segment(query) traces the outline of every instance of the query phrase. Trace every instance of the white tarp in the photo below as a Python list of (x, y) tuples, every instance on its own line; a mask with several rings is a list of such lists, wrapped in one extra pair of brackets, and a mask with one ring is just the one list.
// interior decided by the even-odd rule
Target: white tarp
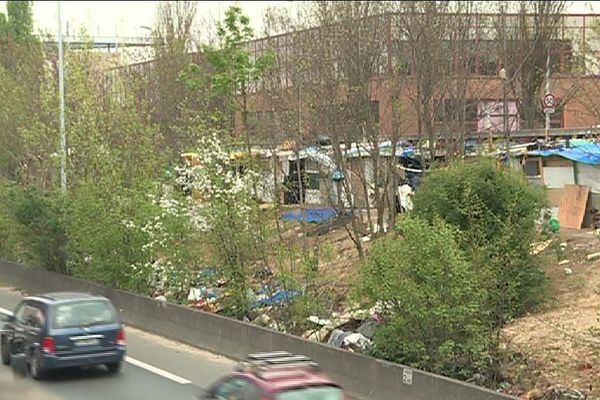
[(545, 184), (547, 188), (554, 189), (563, 189), (566, 184), (575, 184), (574, 179), (574, 170), (572, 166), (568, 167), (543, 167), (544, 184)]
[(592, 165), (580, 163), (577, 163), (578, 179), (578, 185), (590, 186), (592, 193), (600, 193), (600, 166), (596, 165)]

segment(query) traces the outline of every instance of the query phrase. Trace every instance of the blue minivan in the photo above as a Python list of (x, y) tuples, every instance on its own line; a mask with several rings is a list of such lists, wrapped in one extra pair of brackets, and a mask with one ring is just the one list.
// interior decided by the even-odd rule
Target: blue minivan
[(23, 353), (30, 375), (35, 379), (41, 379), (50, 370), (72, 367), (84, 367), (104, 364), (111, 373), (118, 373), (126, 353), (125, 333), (117, 311), (109, 299), (95, 294), (74, 292), (58, 292), (26, 297), (17, 306), (12, 316), (4, 319), (5, 325), (0, 338), (0, 349), (2, 364), (9, 365), (14, 353)]

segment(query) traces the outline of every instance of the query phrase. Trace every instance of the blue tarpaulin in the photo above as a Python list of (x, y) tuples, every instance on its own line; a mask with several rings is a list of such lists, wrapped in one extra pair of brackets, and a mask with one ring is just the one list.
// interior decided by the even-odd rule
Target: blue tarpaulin
[(600, 165), (600, 145), (593, 143), (583, 143), (576, 147), (566, 148), (560, 148), (544, 150), (534, 151), (529, 152), (528, 154), (534, 156), (543, 156), (541, 157), (557, 156), (565, 158), (576, 162), (593, 165)]
[(271, 297), (267, 297), (259, 300), (254, 303), (254, 307), (272, 306), (275, 305), (289, 302), (302, 295), (300, 291), (294, 290), (284, 290), (280, 289), (275, 292)]
[(337, 211), (333, 208), (308, 208), (303, 210), (299, 209), (294, 210), (290, 211), (281, 213), (281, 219), (285, 221), (294, 221), (301, 222), (304, 214), (304, 222), (313, 223), (320, 223), (331, 219), (337, 216)]

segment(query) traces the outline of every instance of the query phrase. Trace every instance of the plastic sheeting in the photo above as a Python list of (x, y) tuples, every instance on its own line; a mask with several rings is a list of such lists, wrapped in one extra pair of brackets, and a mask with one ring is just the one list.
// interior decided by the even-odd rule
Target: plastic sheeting
[(320, 223), (331, 219), (337, 216), (337, 211), (333, 208), (308, 208), (303, 210), (299, 209), (281, 213), (281, 219), (285, 221), (294, 221), (301, 222), (304, 215), (304, 222), (313, 223)]
[(600, 146), (596, 143), (583, 143), (575, 147), (568, 148), (548, 149), (550, 150), (532, 151), (527, 154), (534, 156), (540, 156), (544, 157), (557, 156), (565, 158), (580, 163), (592, 165), (600, 165)]
[(600, 193), (600, 179), (599, 181), (600, 173), (600, 166), (583, 164), (578, 166), (578, 185), (590, 186), (592, 193)]

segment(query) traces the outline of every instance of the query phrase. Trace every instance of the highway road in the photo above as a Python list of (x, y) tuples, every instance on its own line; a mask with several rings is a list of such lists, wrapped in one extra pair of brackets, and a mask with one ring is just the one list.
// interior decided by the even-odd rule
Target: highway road
[[(85, 370), (76, 370), (58, 371), (42, 381), (35, 381), (29, 377), (22, 377), (15, 374), (10, 367), (0, 365), (0, 400), (81, 400), (190, 400), (219, 377), (233, 369), (235, 361), (126, 326), (126, 335), (128, 350), (128, 358), (119, 374), (111, 375), (102, 367)], [(10, 288), (0, 288), (0, 314), (12, 311), (22, 296)]]

